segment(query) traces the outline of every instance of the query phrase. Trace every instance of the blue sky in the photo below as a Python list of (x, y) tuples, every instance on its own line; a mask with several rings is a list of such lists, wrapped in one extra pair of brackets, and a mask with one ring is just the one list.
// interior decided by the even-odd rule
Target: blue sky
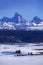
[(42, 20), (43, 18), (43, 0), (0, 0), (0, 18), (4, 17), (2, 16), (13, 17), (15, 13), (16, 12), (20, 13), (23, 17), (24, 18), (28, 20), (33, 20), (31, 19), (35, 16), (39, 16)]

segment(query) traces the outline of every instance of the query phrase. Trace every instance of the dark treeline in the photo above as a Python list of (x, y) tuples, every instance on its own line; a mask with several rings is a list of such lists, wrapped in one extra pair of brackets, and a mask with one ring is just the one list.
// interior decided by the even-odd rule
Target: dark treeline
[(27, 43), (25, 42), (30, 43), (36, 43), (37, 42), (38, 43), (43, 42), (43, 31), (31, 31), (19, 30), (0, 30), (0, 43), (5, 43), (5, 42), (10, 43), (14, 43), (18, 42), (16, 43), (22, 42)]

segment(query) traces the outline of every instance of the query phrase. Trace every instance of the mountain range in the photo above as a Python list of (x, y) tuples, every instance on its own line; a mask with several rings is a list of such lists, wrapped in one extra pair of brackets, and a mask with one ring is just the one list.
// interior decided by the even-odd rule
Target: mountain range
[(6, 16), (0, 19), (0, 29), (15, 30), (43, 30), (43, 20), (41, 19), (37, 16), (36, 16), (32, 19), (34, 20), (28, 21), (21, 16), (23, 15), (20, 15), (20, 14), (16, 12), (14, 16), (12, 18), (6, 17)]

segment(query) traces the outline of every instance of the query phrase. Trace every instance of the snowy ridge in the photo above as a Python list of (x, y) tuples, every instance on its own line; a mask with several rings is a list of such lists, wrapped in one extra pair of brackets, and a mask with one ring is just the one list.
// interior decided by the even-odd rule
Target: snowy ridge
[(23, 18), (21, 15), (16, 12), (14, 17), (10, 18), (6, 17), (4, 17), (1, 19), (0, 20), (0, 29), (8, 29), (8, 30), (10, 29), (13, 30), (11, 29), (16, 30), (43, 30), (43, 19), (42, 21), (39, 17), (35, 16), (32, 21), (28, 21), (24, 19)]
[(13, 23), (9, 22), (4, 22), (1, 24), (0, 22), (0, 29), (14, 29), (15, 31), (15, 25), (14, 27)]

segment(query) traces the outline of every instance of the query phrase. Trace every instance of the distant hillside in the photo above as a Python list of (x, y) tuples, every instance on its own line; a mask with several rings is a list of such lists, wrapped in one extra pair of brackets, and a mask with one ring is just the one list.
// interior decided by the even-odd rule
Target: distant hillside
[(23, 42), (26, 43), (24, 42), (29, 43), (34, 43), (38, 42), (36, 43), (43, 42), (43, 31), (33, 31), (29, 30), (31, 31), (21, 30), (0, 30), (0, 43), (4, 43), (2, 44), (6, 43), (10, 43), (13, 44), (14, 43), (15, 45), (16, 42), (19, 43)]

